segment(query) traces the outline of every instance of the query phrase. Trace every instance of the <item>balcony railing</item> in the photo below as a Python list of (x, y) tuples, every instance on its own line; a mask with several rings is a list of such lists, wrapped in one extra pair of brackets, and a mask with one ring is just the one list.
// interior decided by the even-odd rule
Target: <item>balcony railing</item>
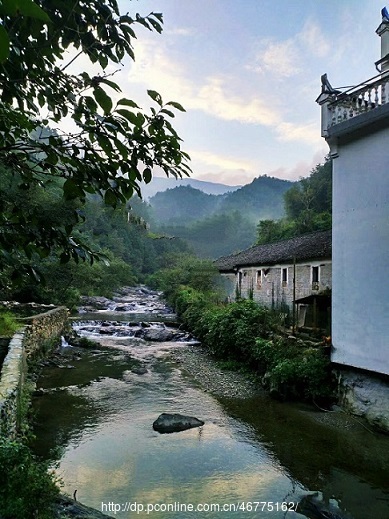
[(328, 112), (327, 117), (327, 129), (343, 122), (359, 116), (377, 108), (378, 107), (389, 103), (389, 72), (384, 74), (380, 74), (359, 85), (341, 93), (335, 93), (331, 96), (333, 100), (330, 100), (327, 105)]

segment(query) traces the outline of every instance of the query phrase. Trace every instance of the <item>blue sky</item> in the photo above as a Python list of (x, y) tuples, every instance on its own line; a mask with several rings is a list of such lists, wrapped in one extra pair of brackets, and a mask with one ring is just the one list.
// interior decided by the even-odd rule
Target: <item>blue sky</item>
[(233, 185), (249, 183), (254, 178), (264, 174), (292, 180), (309, 175), (313, 166), (322, 161), (328, 150), (326, 143), (320, 136), (320, 109), (315, 100), (320, 92), (320, 76), (326, 72), (333, 87), (357, 84), (377, 74), (373, 63), (380, 58), (380, 38), (374, 33), (381, 20), (380, 10), (386, 4), (383, 0), (214, 0), (119, 0), (121, 11), (145, 15), (152, 11), (164, 13), (164, 32), (160, 35), (139, 27), (135, 46), (136, 63), (126, 62), (120, 77), (115, 76), (126, 95), (146, 106), (148, 102), (145, 92), (149, 88), (157, 90), (165, 101), (179, 101), (188, 111), (175, 117), (174, 124), (184, 142), (183, 147), (191, 156), (192, 178)]

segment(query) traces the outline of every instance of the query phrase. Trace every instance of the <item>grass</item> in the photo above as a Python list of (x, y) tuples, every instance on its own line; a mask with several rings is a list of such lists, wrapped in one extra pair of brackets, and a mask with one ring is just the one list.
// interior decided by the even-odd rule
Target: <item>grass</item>
[(10, 337), (16, 332), (19, 327), (20, 329), (20, 324), (17, 319), (13, 313), (7, 310), (0, 310), (0, 336)]

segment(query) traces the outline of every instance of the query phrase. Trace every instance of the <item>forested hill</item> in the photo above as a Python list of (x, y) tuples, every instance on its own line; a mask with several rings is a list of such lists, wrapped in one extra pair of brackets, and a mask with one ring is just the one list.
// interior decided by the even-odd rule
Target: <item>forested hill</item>
[(143, 182), (141, 186), (143, 200), (148, 200), (159, 192), (163, 192), (167, 190), (182, 186), (190, 186), (207, 194), (219, 195), (234, 191), (242, 187), (241, 185), (231, 186), (219, 183), (203, 181), (189, 177), (180, 178), (166, 177), (160, 177), (154, 176), (152, 182), (147, 184)]
[(199, 220), (217, 214), (228, 214), (235, 211), (241, 212), (249, 220), (253, 223), (263, 219), (277, 219), (284, 216), (284, 207), (283, 196), (286, 191), (292, 187), (293, 182), (270, 177), (264, 176), (252, 180), (253, 182), (235, 191), (220, 195), (210, 195), (189, 186), (181, 186), (158, 193), (150, 199), (155, 221), (160, 224), (181, 225)]
[(238, 190), (225, 196), (220, 205), (220, 212), (227, 213), (238, 210), (243, 212), (245, 216), (256, 223), (260, 220), (267, 219), (278, 219), (284, 215), (284, 193), (296, 183), (264, 175), (253, 180), (251, 183), (244, 186)]

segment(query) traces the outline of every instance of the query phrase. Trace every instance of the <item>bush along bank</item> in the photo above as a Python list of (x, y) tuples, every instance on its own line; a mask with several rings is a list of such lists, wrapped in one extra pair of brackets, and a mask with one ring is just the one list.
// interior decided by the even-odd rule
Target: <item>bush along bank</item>
[(299, 338), (288, 334), (281, 326), (281, 318), (277, 313), (259, 305), (253, 301), (242, 299), (232, 303), (216, 303), (216, 297), (189, 287), (181, 286), (170, 299), (181, 321), (202, 343), (212, 354), (223, 361), (225, 365), (245, 367), (253, 373), (273, 397), (283, 399), (300, 399), (323, 403), (327, 403), (334, 399), (335, 385), (331, 370), (328, 348), (320, 341)]

